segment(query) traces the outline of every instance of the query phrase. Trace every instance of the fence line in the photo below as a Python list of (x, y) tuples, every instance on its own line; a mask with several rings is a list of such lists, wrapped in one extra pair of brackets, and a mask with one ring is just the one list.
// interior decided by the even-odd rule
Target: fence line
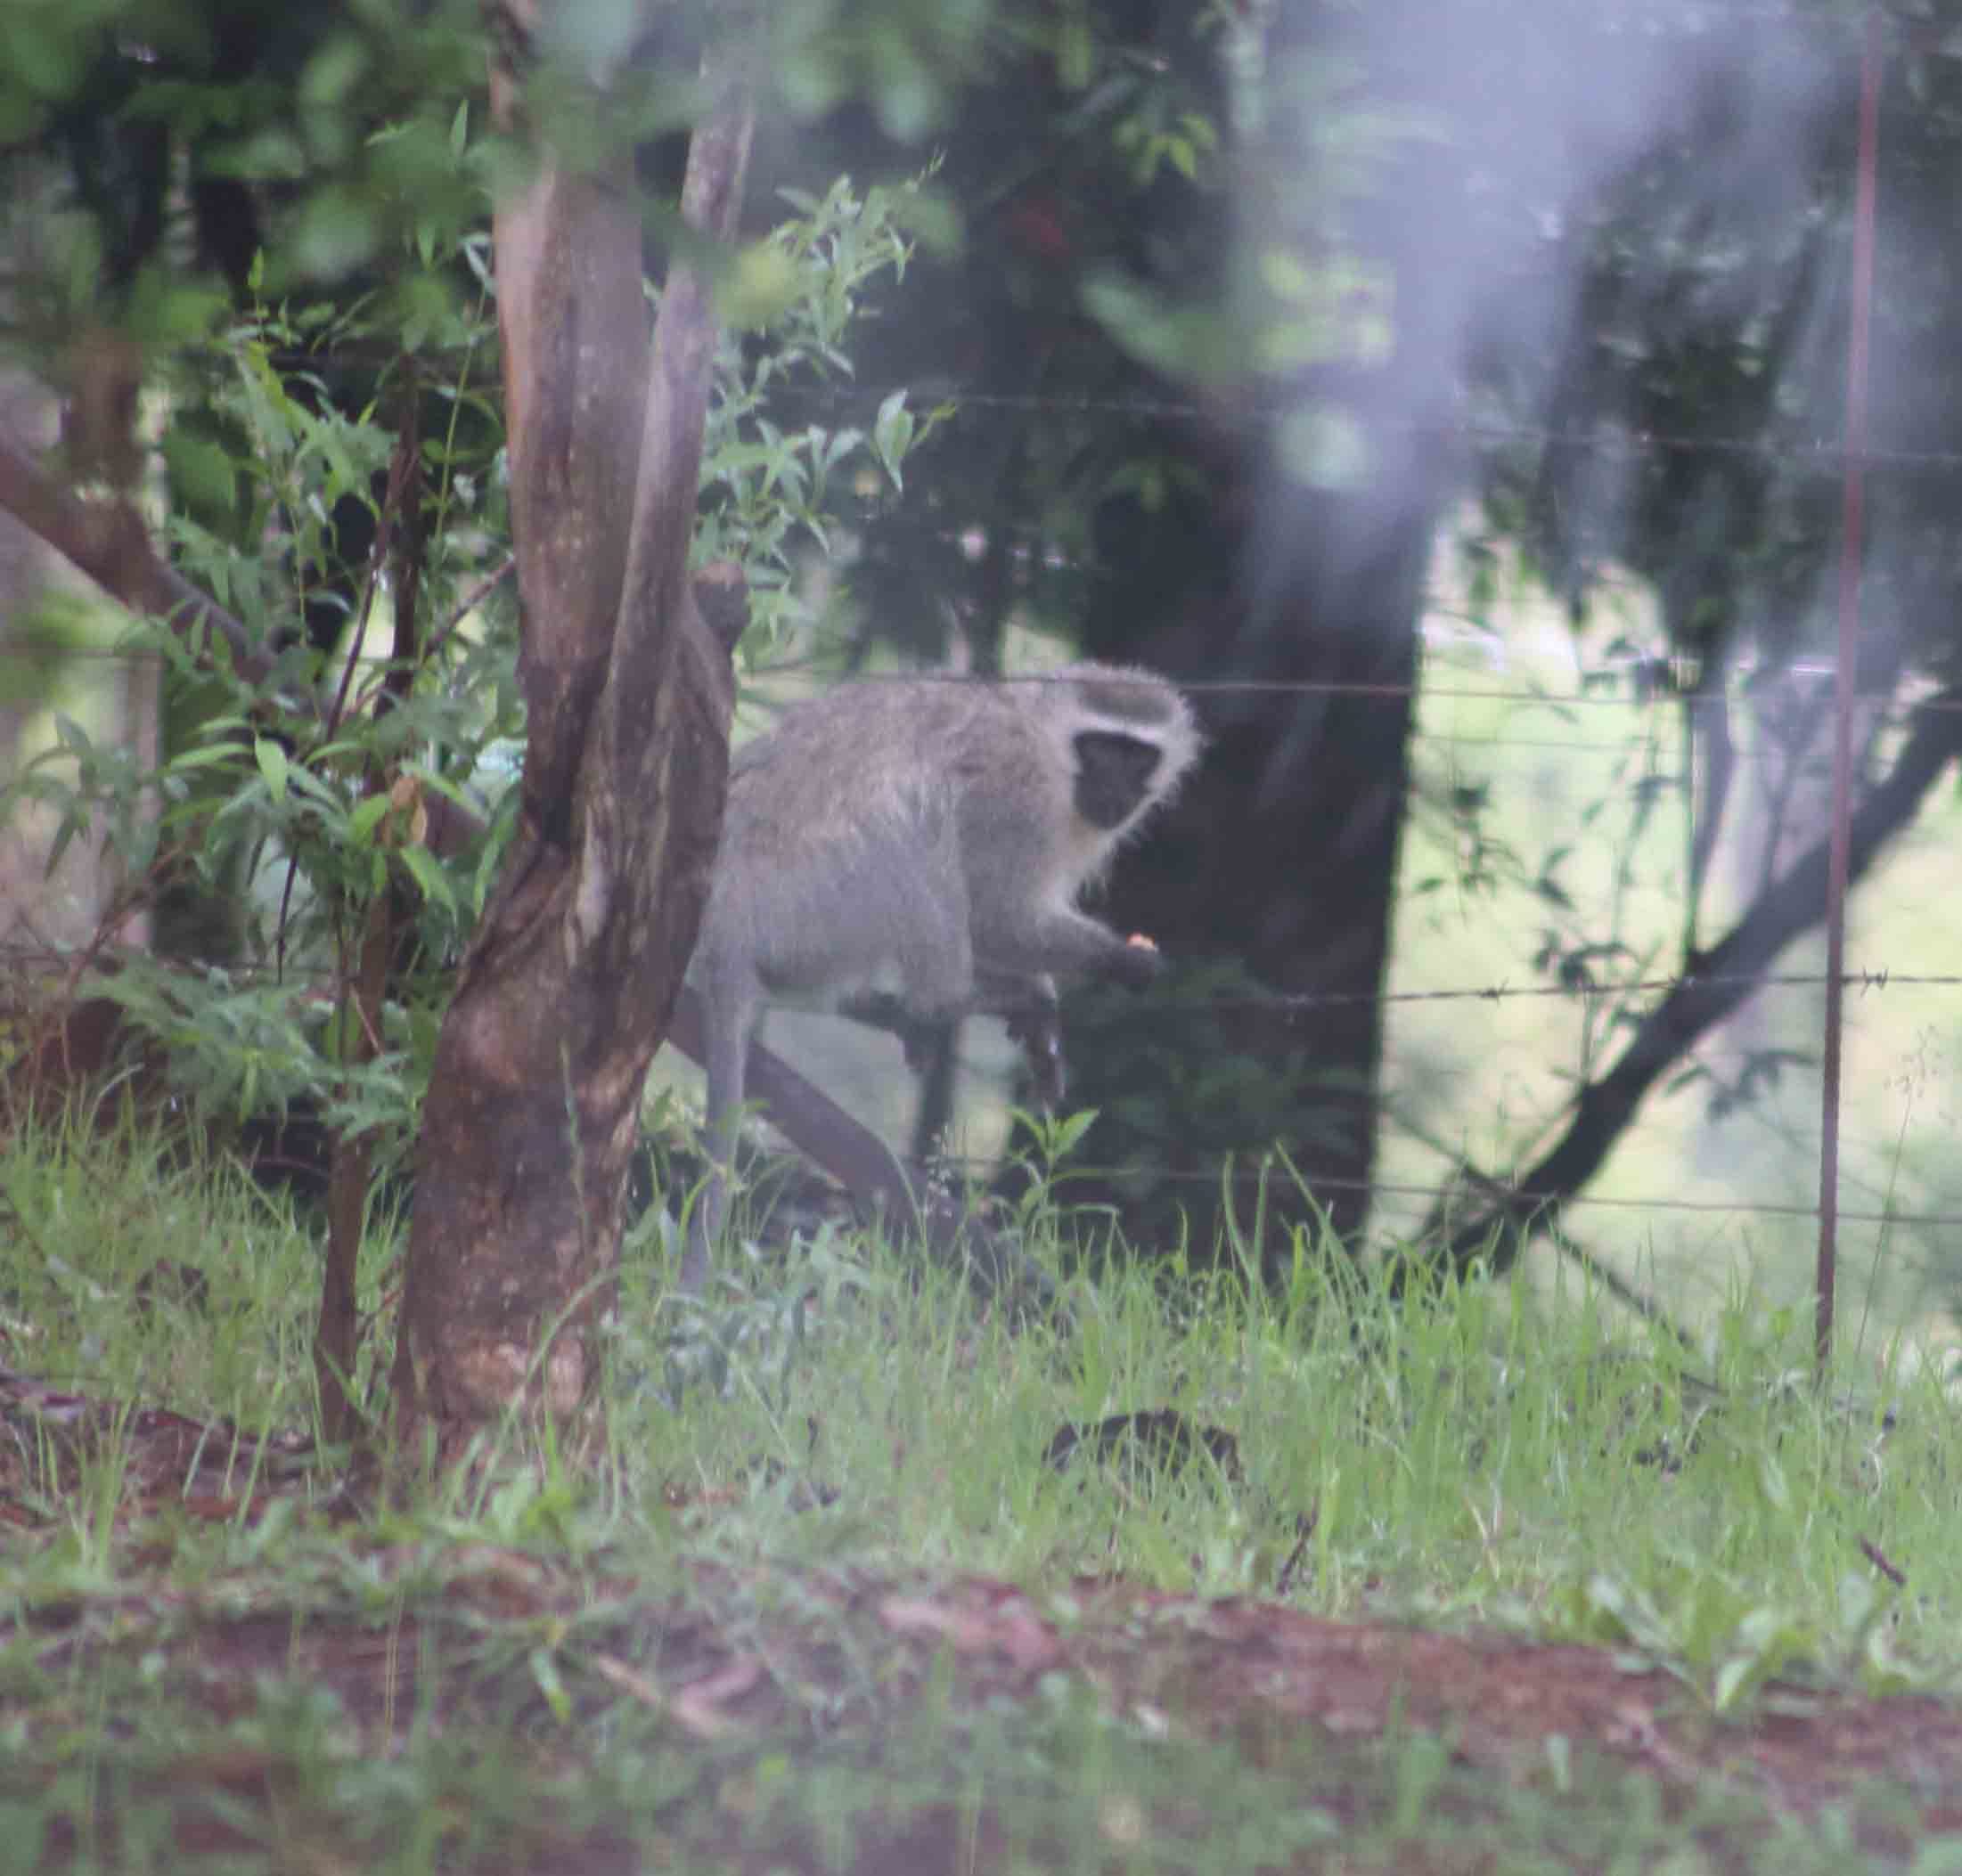
[[(1835, 438), (1775, 441), (1746, 436), (1704, 436), (1605, 423), (1589, 430), (1476, 418), (1419, 420), (1371, 413), (1371, 428), (1420, 440), (1461, 439), (1608, 456), (1695, 453), (1748, 457), (1836, 474), (1847, 453), (1844, 444)], [(1257, 431), (1271, 426), (1266, 413), (1229, 412), (1182, 399), (1144, 396), (1105, 396), (985, 391), (950, 385), (934, 387), (934, 396), (963, 409), (998, 410), (1032, 415), (1090, 415), (1191, 421), (1215, 430)], [(876, 390), (861, 385), (783, 387), (784, 396), (871, 416), (887, 397), (920, 387), (892, 383)], [(1868, 469), (1962, 473), (1962, 451), (1899, 447), (1869, 444), (1860, 455)]]
[[(1301, 1170), (1301, 1185), (1312, 1193), (1322, 1189), (1423, 1199), (1432, 1204), (1461, 1195), (1474, 1210), (1483, 1191), (1523, 1204), (1547, 1206), (1562, 1211), (1577, 1207), (1706, 1215), (1733, 1213), (1816, 1221), (1820, 1215), (1818, 1204), (1764, 1198), (1698, 1199), (1542, 1194), (1514, 1187), (1500, 1177), (1490, 1174), (1468, 1175), (1466, 1184), (1433, 1186), (1410, 1181), (1354, 1179)], [(1841, 1221), (1925, 1228), (1962, 1228), (1962, 1214), (1840, 1208), (1836, 1213)], [(1137, 1167), (1085, 1164), (1072, 1160), (1057, 1175), (1064, 1186), (1075, 1179), (1093, 1179), (1115, 1183), (1140, 1179)], [(1222, 1182), (1220, 1171), (1151, 1168), (1144, 1177), (1147, 1183), (1215, 1187)], [(1236, 1178), (1243, 1185), (1263, 1177), (1269, 1185), (1293, 1183), (1285, 1167), (1251, 1153), (1242, 1156), (1253, 1170)], [(977, 1156), (943, 1155), (938, 1162), (985, 1179), (999, 1170), (996, 1161)]]
[[(1284, 1013), (1314, 1008), (1476, 1000), (1495, 1002), (1522, 999), (1585, 998), (1609, 999), (1649, 995), (1664, 996), (1689, 988), (1777, 988), (1824, 987), (1830, 980), (1826, 973), (1703, 974), (1690, 972), (1673, 976), (1612, 981), (1599, 983), (1512, 984), (1502, 983), (1483, 986), (1369, 992), (1300, 992), (1255, 996), (1227, 995), (1185, 999), (1170, 995), (1153, 1006), (1172, 1008), (1270, 1009)], [(1876, 970), (1841, 972), (1843, 987), (1879, 991), (1895, 985), (1925, 988), (1962, 988), (1962, 974), (1893, 973), (1884, 967)]]
[[(1533, 984), (1498, 982), (1481, 985), (1394, 991), (1189, 994), (1170, 993), (1152, 999), (1150, 1013), (1219, 1011), (1292, 1014), (1327, 1008), (1459, 1002), (1498, 1003), (1524, 999), (1602, 999), (1669, 995), (1680, 990), (1723, 988), (1772, 989), (1823, 988), (1830, 980), (1825, 972), (1691, 973), (1592, 983)], [(101, 960), (150, 959), (155, 955), (142, 946), (83, 945), (69, 949), (28, 941), (0, 939), (0, 966), (64, 970)], [(1868, 992), (1897, 988), (1962, 989), (1962, 974), (1898, 972), (1884, 967), (1841, 972), (1842, 987)], [(184, 967), (187, 971), (243, 983), (290, 980), (297, 992), (326, 981), (315, 974), (267, 963), (220, 967)], [(809, 1011), (808, 1004), (770, 1002), (766, 1007)]]
[[(1501, 687), (1415, 681), (1397, 683), (1371, 680), (1247, 678), (1178, 680), (1180, 689), (1195, 696), (1325, 697), (1394, 702), (1409, 700), (1517, 704), (1564, 710), (1606, 707), (1623, 710), (1749, 701), (1749, 692), (1695, 694), (1664, 675), (1674, 661), (1664, 654), (1649, 660), (1617, 663), (1584, 690), (1557, 691), (1533, 686)], [(66, 646), (52, 652), (30, 645), (0, 640), (0, 662), (51, 666), (70, 662), (160, 665), (166, 662), (159, 653), (119, 646)], [(1034, 685), (1070, 681), (1061, 669), (1020, 671), (993, 676), (942, 667), (854, 672), (853, 683), (921, 682)], [(1903, 715), (1962, 714), (1962, 690), (1915, 698), (1868, 691), (1866, 697)], [(1749, 675), (1774, 678), (1778, 682), (1829, 684), (1835, 679), (1835, 662), (1811, 657), (1784, 667), (1757, 667)], [(1612, 744), (1561, 739), (1551, 743), (1521, 742), (1522, 746), (1604, 749)], [(357, 653), (353, 663), (381, 667), (398, 662), (381, 654)], [(1639, 695), (1610, 689), (1609, 684), (1640, 686)], [(765, 677), (802, 666), (764, 668)], [(1494, 743), (1521, 740), (1494, 735)]]

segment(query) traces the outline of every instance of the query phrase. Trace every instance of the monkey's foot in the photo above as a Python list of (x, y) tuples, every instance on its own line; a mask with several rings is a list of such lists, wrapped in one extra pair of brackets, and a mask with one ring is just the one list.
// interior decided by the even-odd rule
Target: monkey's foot
[(1067, 1068), (1059, 1015), (1053, 1005), (1010, 1018), (1007, 1030), (1011, 1040), (1023, 1049), (1033, 1080), (1037, 1103), (1045, 1112), (1059, 1110), (1067, 1092)]

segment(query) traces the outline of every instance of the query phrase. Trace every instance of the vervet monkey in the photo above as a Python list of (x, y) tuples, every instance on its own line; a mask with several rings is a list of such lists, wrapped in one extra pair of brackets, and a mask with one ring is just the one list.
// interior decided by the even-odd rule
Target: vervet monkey
[(1024, 1039), (1052, 1037), (1057, 975), (1100, 975), (1140, 988), (1163, 967), (1155, 946), (1125, 939), (1075, 908), (1079, 894), (1105, 872), (1120, 844), (1175, 790), (1201, 748), (1189, 706), (1170, 682), (1139, 668), (1086, 663), (1029, 679), (986, 682), (924, 677), (853, 684), (789, 708), (776, 726), (734, 754), (711, 892), (690, 972), (705, 1005), (707, 1125), (714, 1163), (682, 1269), (683, 1288), (698, 1289), (727, 1214), (727, 1179), (743, 1097), (746, 1056), (766, 996), (815, 994), (913, 1040), (934, 1019), (973, 1013), (1003, 1014)]

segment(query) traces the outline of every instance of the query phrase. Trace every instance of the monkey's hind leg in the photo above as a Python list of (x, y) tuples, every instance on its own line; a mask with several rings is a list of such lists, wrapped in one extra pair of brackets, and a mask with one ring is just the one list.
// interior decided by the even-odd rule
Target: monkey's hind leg
[(748, 1050), (758, 1015), (758, 994), (734, 989), (710, 975), (701, 986), (705, 1008), (707, 1084), (705, 1133), (710, 1164), (707, 1183), (691, 1216), (677, 1288), (683, 1294), (699, 1294), (707, 1280), (712, 1251), (728, 1222), (730, 1186), (740, 1131)]
[(908, 1068), (916, 1073), (922, 1072), (933, 1045), (936, 1021), (915, 1014), (900, 996), (887, 990), (861, 991), (838, 1002), (838, 1013), (865, 1025), (893, 1035), (901, 1041)]

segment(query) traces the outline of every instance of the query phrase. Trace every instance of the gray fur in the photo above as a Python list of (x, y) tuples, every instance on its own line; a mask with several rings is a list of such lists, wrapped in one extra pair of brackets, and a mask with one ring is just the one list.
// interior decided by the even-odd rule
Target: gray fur
[[(897, 979), (898, 992), (861, 998), (862, 1007), (896, 1008), (919, 1020), (987, 1010), (1026, 1024), (1054, 1010), (1053, 975), (1105, 975), (1135, 985), (1155, 976), (1160, 959), (1076, 909), (1078, 895), (1104, 874), (1118, 848), (1174, 790), (1199, 753), (1200, 740), (1186, 700), (1166, 681), (1141, 669), (1086, 663), (1033, 679), (990, 682), (924, 677), (853, 684), (798, 705), (734, 755), (711, 895), (690, 972), (706, 1004), (708, 1131), (715, 1165), (691, 1232), (682, 1286), (698, 1288), (726, 1215), (726, 1169), (734, 1145), (748, 1050), (765, 998), (822, 996), (846, 1004), (881, 978)], [(1079, 747), (1096, 754), (1100, 740), (1136, 758), (1100, 767), (1100, 789), (1079, 783)], [(1098, 820), (1078, 812), (1079, 787)]]

